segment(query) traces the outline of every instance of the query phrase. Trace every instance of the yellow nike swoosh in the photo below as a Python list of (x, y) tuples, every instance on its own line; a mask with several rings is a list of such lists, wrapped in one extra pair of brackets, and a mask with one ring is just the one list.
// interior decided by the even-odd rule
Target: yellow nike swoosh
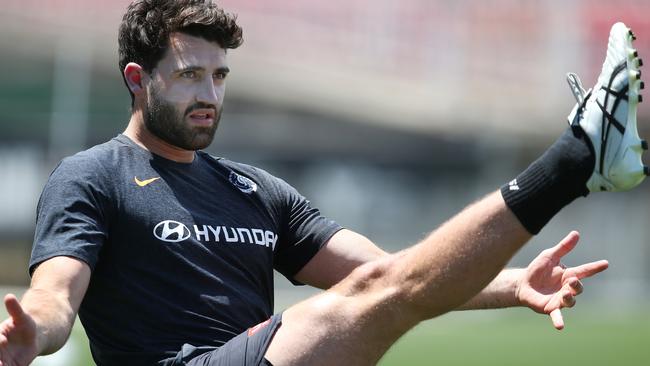
[(159, 179), (160, 179), (160, 177), (156, 177), (154, 178), (148, 179), (141, 181), (136, 177), (134, 177), (135, 182), (138, 186), (143, 187)]

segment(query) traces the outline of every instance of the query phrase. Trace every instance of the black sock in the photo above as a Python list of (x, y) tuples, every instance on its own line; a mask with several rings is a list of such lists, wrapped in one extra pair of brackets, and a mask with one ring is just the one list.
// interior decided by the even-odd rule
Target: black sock
[(593, 147), (590, 141), (580, 127), (575, 126), (567, 129), (549, 149), (514, 180), (501, 187), (501, 193), (507, 205), (527, 230), (532, 234), (537, 234), (548, 222), (556, 214), (565, 206), (580, 196), (587, 196), (589, 192), (585, 184), (593, 172), (595, 161), (595, 156)]

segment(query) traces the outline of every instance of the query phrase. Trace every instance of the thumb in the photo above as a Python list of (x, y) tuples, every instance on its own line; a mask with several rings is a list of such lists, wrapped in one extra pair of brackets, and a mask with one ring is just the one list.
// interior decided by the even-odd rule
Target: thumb
[(562, 314), (560, 309), (558, 308), (552, 311), (551, 311), (549, 315), (550, 315), (552, 322), (554, 326), (557, 330), (562, 330), (564, 327), (564, 322)]
[(7, 294), (4, 299), (5, 306), (9, 315), (14, 321), (14, 323), (19, 323), (25, 318), (25, 313), (17, 298), (14, 294)]

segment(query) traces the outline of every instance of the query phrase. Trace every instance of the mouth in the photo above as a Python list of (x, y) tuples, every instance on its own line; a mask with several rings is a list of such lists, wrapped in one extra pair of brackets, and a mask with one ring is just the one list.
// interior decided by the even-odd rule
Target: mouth
[(214, 123), (215, 113), (214, 109), (196, 109), (189, 114), (188, 117), (191, 123), (196, 125), (203, 126), (210, 126)]

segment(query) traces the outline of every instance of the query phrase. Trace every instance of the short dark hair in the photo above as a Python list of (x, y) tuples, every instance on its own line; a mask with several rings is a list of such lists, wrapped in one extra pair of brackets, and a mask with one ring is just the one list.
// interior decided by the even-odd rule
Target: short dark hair
[[(129, 5), (121, 23), (118, 36), (119, 62), (120, 71), (124, 79), (123, 71), (129, 62), (137, 63), (147, 72), (151, 72), (163, 57), (169, 46), (169, 38), (172, 33), (179, 32), (202, 38), (208, 41), (215, 42), (225, 49), (235, 49), (243, 43), (242, 28), (236, 24), (236, 16), (227, 13), (209, 0), (136, 0)], [(134, 95), (129, 89), (132, 99), (132, 107), (134, 100)]]

